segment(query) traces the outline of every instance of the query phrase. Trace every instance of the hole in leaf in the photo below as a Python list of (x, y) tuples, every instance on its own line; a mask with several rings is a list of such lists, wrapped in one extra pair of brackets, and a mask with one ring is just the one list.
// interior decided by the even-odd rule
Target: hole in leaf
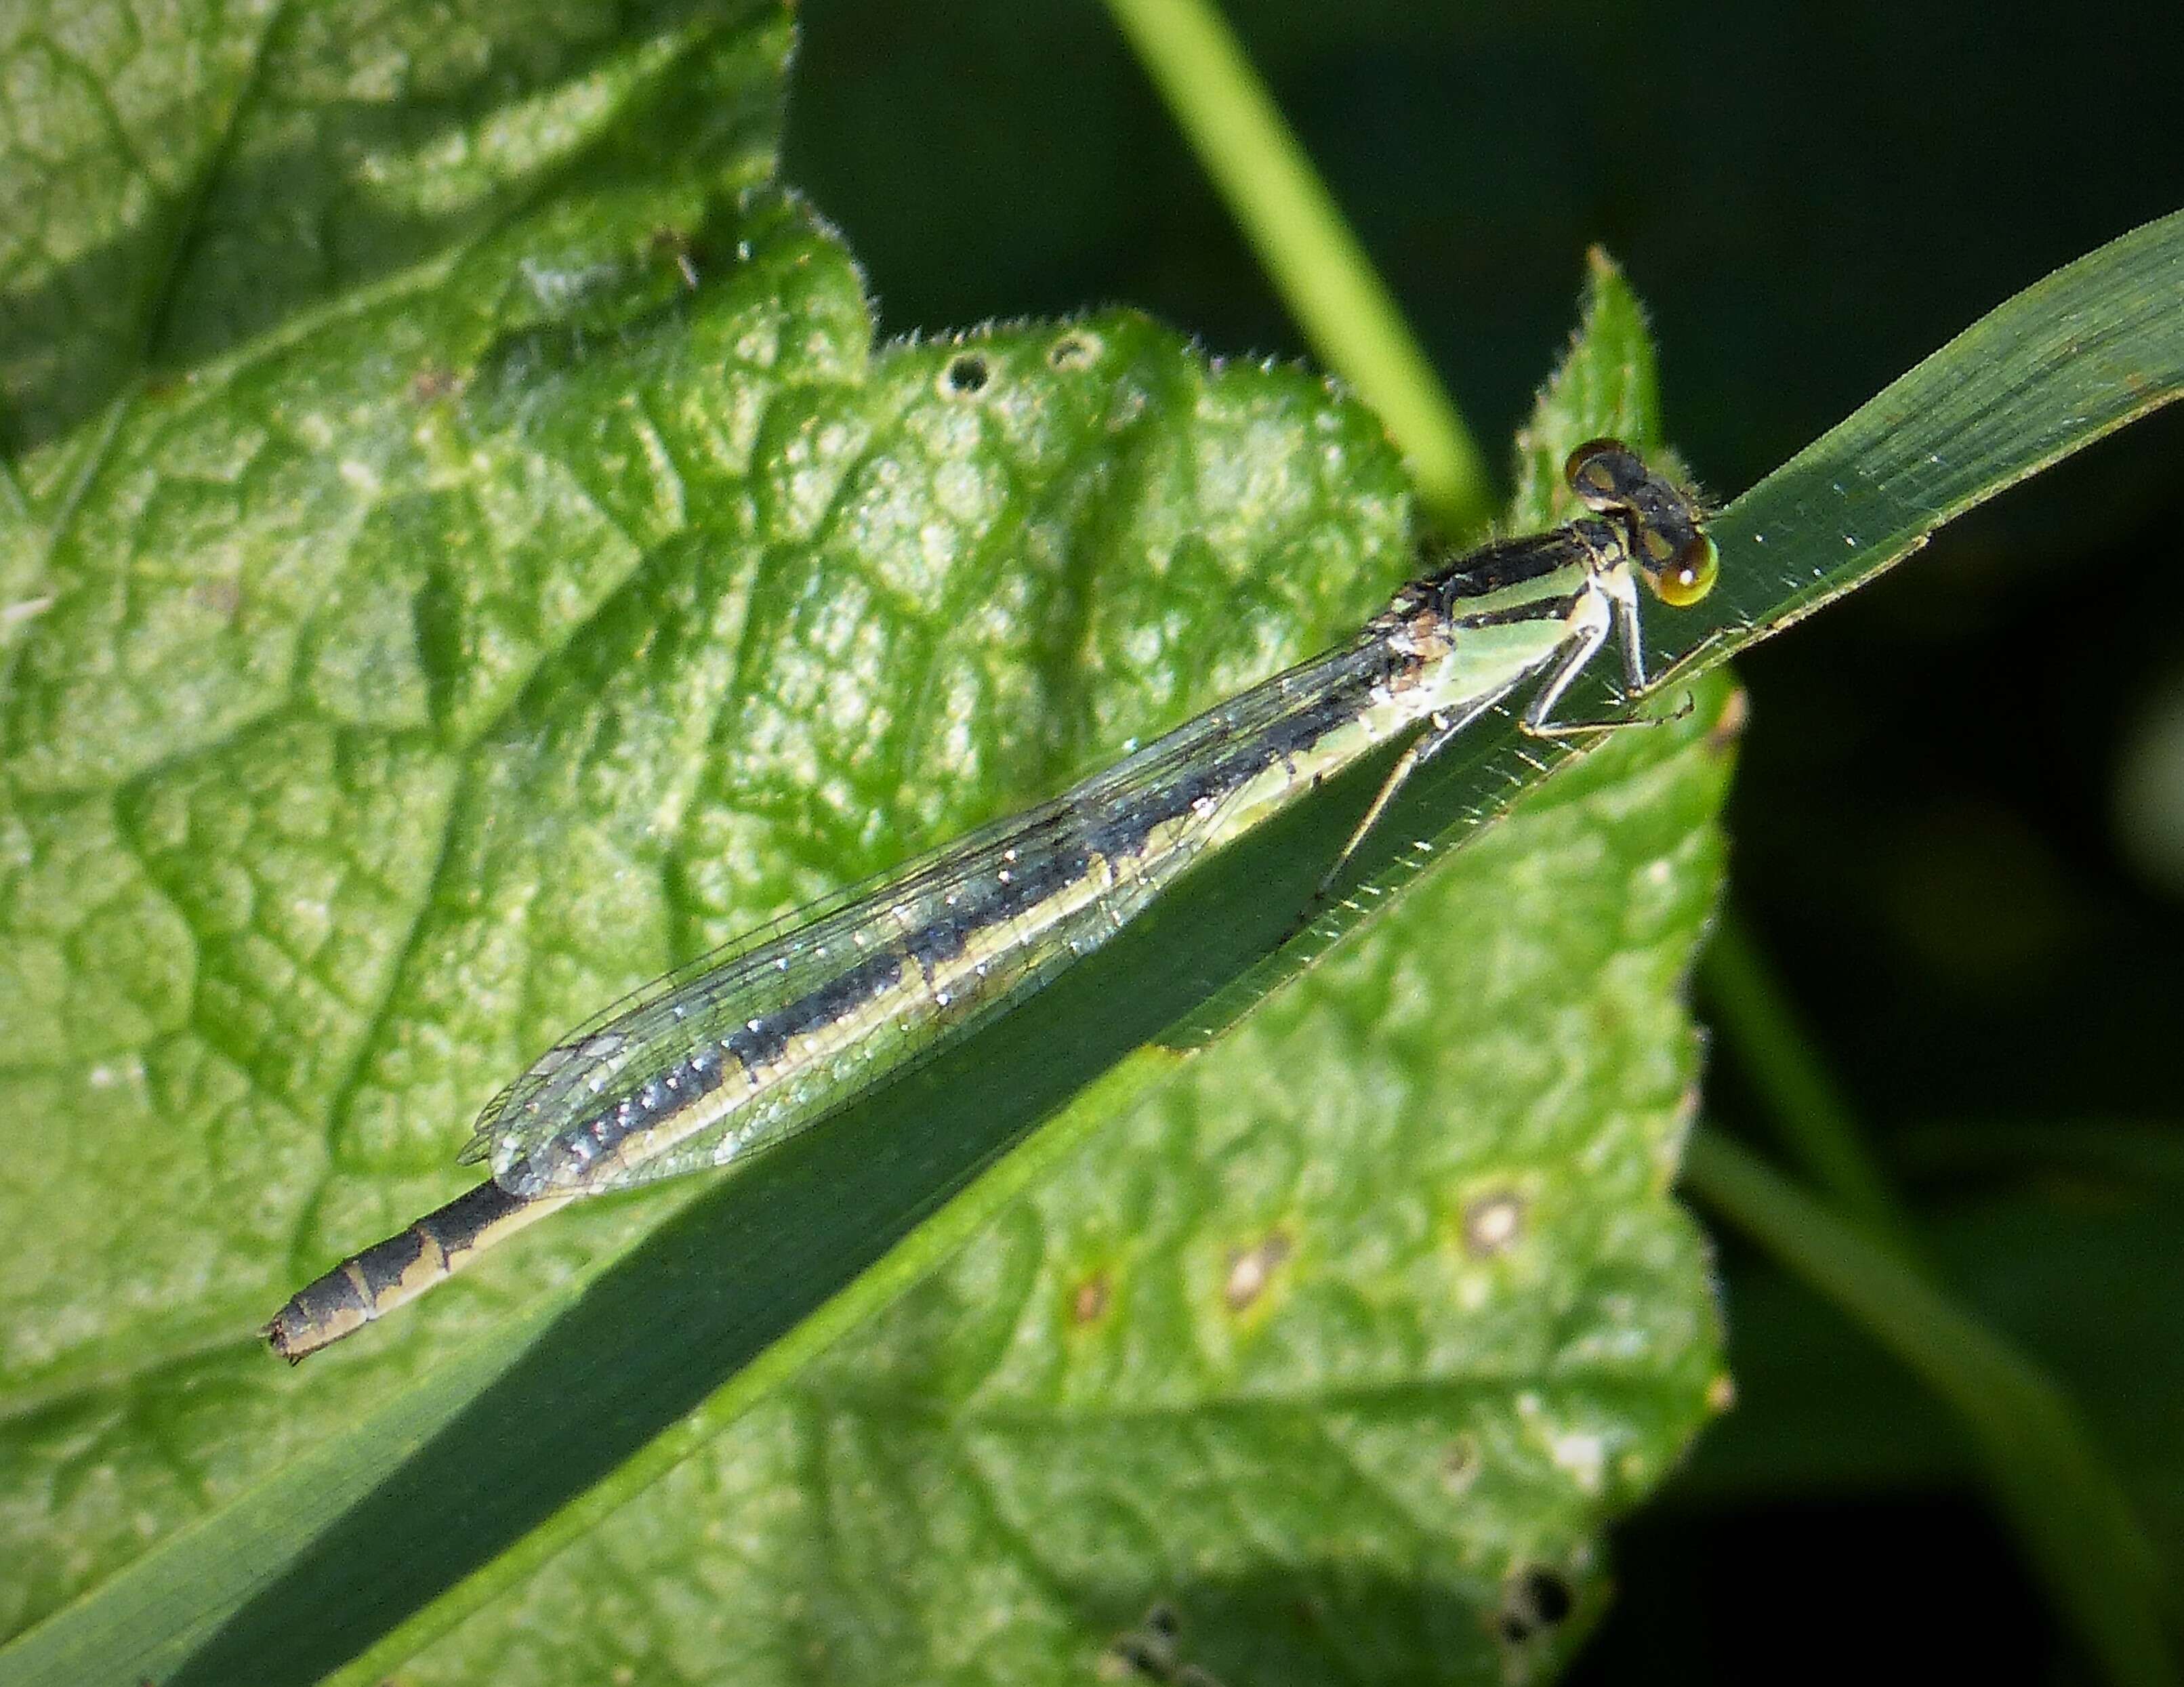
[(1523, 1567), (1507, 1582), (1496, 1625), (1503, 1640), (1512, 1645), (1524, 1643), (1556, 1627), (1567, 1619), (1574, 1607), (1574, 1594), (1569, 1584), (1559, 1573), (1547, 1567), (1534, 1565)]
[(1095, 360), (1102, 348), (1097, 337), (1082, 331), (1074, 331), (1063, 335), (1050, 347), (1047, 359), (1050, 368), (1059, 372), (1074, 371), (1088, 367)]
[(991, 369), (988, 357), (978, 353), (963, 353), (952, 359), (944, 372), (942, 382), (944, 393), (955, 396), (972, 396), (983, 390), (991, 380)]

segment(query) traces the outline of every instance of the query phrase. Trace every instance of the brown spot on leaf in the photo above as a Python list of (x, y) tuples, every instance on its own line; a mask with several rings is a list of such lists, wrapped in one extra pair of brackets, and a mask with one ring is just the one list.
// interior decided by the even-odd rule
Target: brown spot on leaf
[(1479, 1450), (1475, 1438), (1467, 1433), (1454, 1437), (1443, 1450), (1439, 1460), (1439, 1471), (1443, 1484), (1453, 1492), (1460, 1493), (1467, 1489), (1476, 1478), (1480, 1466)]
[(460, 393), (462, 384), (460, 376), (443, 365), (427, 364), (411, 378), (410, 395), (413, 402), (422, 407)]
[(1503, 1189), (1477, 1196), (1465, 1205), (1461, 1222), (1464, 1251), (1474, 1259), (1489, 1258), (1506, 1252), (1522, 1241), (1529, 1211), (1529, 1202), (1516, 1191)]
[(222, 621), (232, 621), (240, 610), (242, 595), (241, 584), (233, 579), (215, 577), (199, 580), (191, 586), (188, 594), (192, 602)]
[(1112, 1302), (1112, 1287), (1110, 1279), (1104, 1269), (1095, 1272), (1078, 1283), (1070, 1296), (1070, 1315), (1075, 1324), (1084, 1325), (1093, 1323), (1104, 1316)]
[(1276, 1230), (1252, 1247), (1231, 1252), (1223, 1287), (1223, 1298), (1231, 1311), (1241, 1313), (1256, 1302), (1264, 1293), (1276, 1272), (1293, 1251), (1293, 1244), (1285, 1235)]

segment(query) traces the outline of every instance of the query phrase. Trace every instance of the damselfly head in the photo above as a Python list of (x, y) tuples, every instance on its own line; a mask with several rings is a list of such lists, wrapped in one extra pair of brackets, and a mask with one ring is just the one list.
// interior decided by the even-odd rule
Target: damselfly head
[(1593, 512), (1618, 518), (1630, 548), (1632, 562), (1658, 599), (1673, 607), (1685, 607), (1702, 600), (1712, 589), (1719, 575), (1719, 553), (1704, 528), (1702, 509), (1693, 497), (1647, 465), (1638, 454), (1617, 439), (1598, 438), (1578, 446), (1565, 460), (1565, 476), (1573, 491)]

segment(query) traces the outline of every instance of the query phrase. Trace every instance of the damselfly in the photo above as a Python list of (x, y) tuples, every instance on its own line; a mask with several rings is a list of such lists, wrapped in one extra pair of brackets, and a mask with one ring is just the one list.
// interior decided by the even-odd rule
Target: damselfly
[(1572, 682), (1612, 639), (1620, 646), (1627, 693), (1646, 686), (1637, 582), (1672, 608), (1696, 603), (1713, 585), (1717, 556), (1694, 498), (1615, 440), (1580, 446), (1565, 465), (1569, 485), (1591, 513), (1548, 532), (1490, 543), (1407, 585), (1350, 641), (1217, 705), (1047, 803), (968, 836), (881, 882), (843, 894), (663, 978), (569, 1035), (485, 1108), (464, 1159), (491, 1163), (491, 1180), (344, 1262), (292, 1297), (265, 1331), (274, 1349), (293, 1362), (440, 1283), (486, 1247), (573, 1199), (731, 1163), (782, 1142), (1031, 991), (1112, 938), (1201, 855), (1238, 838), (1379, 745), (1418, 728), (1343, 852), (1353, 850), (1409, 773), (1522, 686), (1537, 682), (1518, 724), (1537, 738), (1587, 733), (1628, 722), (1557, 723), (1552, 715)]

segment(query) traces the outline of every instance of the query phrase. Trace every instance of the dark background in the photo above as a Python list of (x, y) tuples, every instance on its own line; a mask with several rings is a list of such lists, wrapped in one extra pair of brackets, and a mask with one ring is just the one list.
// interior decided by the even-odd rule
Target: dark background
[[(2184, 556), (2184, 415), (2146, 422), (1957, 524), (1912, 564), (1742, 663), (1755, 710), (1733, 808), (1735, 900), (1782, 975), (1953, 1288), (2050, 1366), (2076, 1395), (2175, 1567), (2184, 1547), (2184, 1254), (2174, 1074), (2184, 1020), (2184, 822), (2149, 818), (2131, 792), (2184, 790), (2184, 639), (2168, 593)], [(2175, 8), (1698, 4), (1671, 16), (1628, 7), (1279, 3), (1228, 7), (1255, 59), (1403, 305), (1495, 467), (1571, 326), (1586, 245), (1604, 242), (1650, 304), (1662, 354), (1669, 434), (1713, 492), (1732, 497), (1993, 304), (2107, 239), (2184, 204), (2184, 33)], [(810, 0), (787, 170), (844, 230), (894, 333), (1124, 301), (1150, 309), (1224, 354), (1304, 349), (1146, 81), (1095, 4)], [(1953, 1425), (1855, 1331), (1730, 1243), (1723, 1252), (1741, 1404), (1616, 1545), (1624, 1596), (1587, 1652), (1582, 1679), (1908, 1679), (1942, 1670), (2009, 1682), (2085, 1678), (1971, 1481)], [(1709, 1115), (1772, 1152), (1763, 1117), (1727, 1049), (1716, 1058)]]

